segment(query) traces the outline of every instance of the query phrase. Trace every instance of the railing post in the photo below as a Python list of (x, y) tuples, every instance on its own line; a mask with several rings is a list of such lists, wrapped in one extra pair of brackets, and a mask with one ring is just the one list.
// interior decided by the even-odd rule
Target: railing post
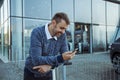
[(63, 79), (61, 80), (67, 80), (66, 77), (66, 66), (63, 65)]
[(54, 68), (52, 71), (52, 74), (53, 80), (56, 80), (56, 73)]

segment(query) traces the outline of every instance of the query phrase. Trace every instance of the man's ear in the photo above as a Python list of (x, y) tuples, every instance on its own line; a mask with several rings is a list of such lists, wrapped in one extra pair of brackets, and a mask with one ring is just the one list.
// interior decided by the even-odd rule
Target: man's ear
[(56, 21), (54, 20), (52, 20), (52, 25), (55, 26), (56, 25)]

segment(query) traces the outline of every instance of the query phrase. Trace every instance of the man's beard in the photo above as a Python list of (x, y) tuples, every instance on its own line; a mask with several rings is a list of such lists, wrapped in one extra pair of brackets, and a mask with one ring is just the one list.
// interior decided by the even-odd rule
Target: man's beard
[(63, 33), (59, 32), (55, 34), (56, 37), (60, 37), (62, 34)]

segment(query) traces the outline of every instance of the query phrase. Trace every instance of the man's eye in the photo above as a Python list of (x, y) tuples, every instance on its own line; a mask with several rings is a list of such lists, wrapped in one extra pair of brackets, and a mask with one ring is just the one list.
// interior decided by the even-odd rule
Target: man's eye
[(66, 28), (61, 28), (62, 30)]

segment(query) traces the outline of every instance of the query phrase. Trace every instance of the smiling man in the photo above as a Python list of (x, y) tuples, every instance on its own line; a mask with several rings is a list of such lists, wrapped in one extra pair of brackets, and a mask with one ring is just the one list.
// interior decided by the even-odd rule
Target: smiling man
[(39, 27), (38, 27), (34, 29), (33, 30), (31, 34), (31, 38), (29, 54), (28, 58), (26, 60), (24, 71), (24, 80), (52, 80), (52, 69), (53, 69), (64, 63), (64, 62), (73, 58), (76, 52), (76, 51), (74, 52), (68, 51), (68, 46), (65, 31), (70, 23), (68, 18), (66, 14), (61, 12), (62, 13), (56, 13), (52, 19), (51, 22), (43, 26)]

